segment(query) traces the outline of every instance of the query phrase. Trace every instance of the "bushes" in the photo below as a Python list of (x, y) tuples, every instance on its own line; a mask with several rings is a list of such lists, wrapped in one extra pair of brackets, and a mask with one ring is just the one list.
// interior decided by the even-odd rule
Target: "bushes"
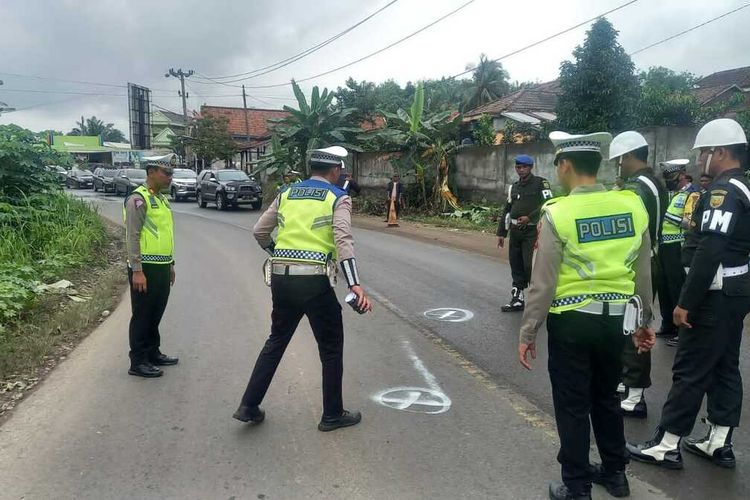
[(35, 289), (38, 283), (59, 279), (70, 269), (99, 263), (104, 259), (99, 251), (106, 239), (106, 231), (103, 223), (95, 211), (87, 204), (60, 194), (30, 196), (17, 206), (0, 202), (0, 335), (5, 325), (17, 318), (20, 312), (34, 303), (36, 296)]

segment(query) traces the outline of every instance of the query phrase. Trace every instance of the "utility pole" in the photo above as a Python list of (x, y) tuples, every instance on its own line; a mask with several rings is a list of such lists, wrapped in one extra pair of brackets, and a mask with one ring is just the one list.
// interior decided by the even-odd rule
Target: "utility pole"
[[(188, 78), (194, 74), (194, 70), (183, 71), (181, 68), (176, 71), (171, 67), (165, 75), (165, 78), (169, 78), (170, 76), (175, 77), (180, 79), (181, 87), (181, 91), (178, 91), (178, 95), (182, 98), (183, 114), (185, 130), (187, 133), (188, 126), (187, 105), (186, 100), (188, 96), (185, 90), (185, 78)], [(185, 156), (189, 158), (188, 151), (188, 147), (186, 146)], [(188, 158), (185, 158), (186, 163), (188, 163)]]
[[(243, 83), (242, 88), (243, 105), (246, 137), (245, 140), (245, 147), (249, 148), (250, 137), (248, 113), (246, 101), (246, 96), (245, 87)], [(241, 166), (244, 171), (246, 165), (249, 158), (249, 149), (246, 149), (241, 156)]]

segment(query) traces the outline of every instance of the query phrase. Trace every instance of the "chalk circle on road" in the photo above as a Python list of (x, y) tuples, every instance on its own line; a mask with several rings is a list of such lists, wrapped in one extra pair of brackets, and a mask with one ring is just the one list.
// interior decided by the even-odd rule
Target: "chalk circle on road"
[(425, 311), (423, 314), (426, 318), (439, 321), (452, 322), (464, 322), (473, 318), (474, 314), (473, 312), (465, 309), (455, 308), (438, 308)]
[(387, 407), (401, 411), (416, 413), (431, 414), (438, 414), (446, 412), (450, 409), (452, 403), (449, 397), (443, 393), (437, 390), (427, 388), (415, 387), (398, 387), (385, 390), (372, 397), (378, 403)]

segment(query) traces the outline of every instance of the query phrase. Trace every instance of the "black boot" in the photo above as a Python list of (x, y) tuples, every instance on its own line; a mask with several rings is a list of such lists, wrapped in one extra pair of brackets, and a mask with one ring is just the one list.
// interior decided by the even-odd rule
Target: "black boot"
[(161, 370), (152, 364), (148, 362), (144, 362), (136, 365), (132, 365), (128, 372), (131, 375), (137, 376), (145, 378), (154, 378), (161, 377), (163, 374), (162, 370)]
[(501, 307), (502, 312), (512, 312), (523, 311), (525, 304), (524, 299), (523, 292), (520, 288), (513, 286), (511, 294), (511, 299), (509, 303)]
[(702, 439), (686, 438), (684, 446), (687, 451), (703, 458), (709, 459), (715, 464), (724, 468), (735, 468), (736, 462), (732, 447), (732, 441), (733, 428), (724, 426), (719, 426), (712, 423), (706, 419), (701, 420), (709, 426), (708, 433)]
[(157, 366), (164, 366), (175, 365), (179, 363), (179, 358), (170, 356), (160, 353), (155, 357), (151, 359), (151, 363)]
[(683, 469), (683, 464), (680, 449), (680, 436), (675, 435), (665, 431), (657, 427), (657, 431), (652, 439), (642, 444), (637, 444), (625, 443), (631, 458), (640, 462), (658, 465), (665, 468), (672, 469)]
[(549, 496), (550, 500), (591, 500), (590, 488), (588, 492), (571, 492), (565, 484), (561, 482), (553, 481), (549, 486)]
[(351, 411), (344, 410), (340, 416), (336, 417), (332, 417), (322, 416), (321, 420), (318, 426), (318, 429), (323, 432), (332, 431), (341, 428), (356, 425), (361, 421), (361, 413), (357, 411)]
[(643, 419), (647, 418), (647, 406), (644, 394), (644, 389), (640, 388), (629, 388), (625, 394), (625, 398), (621, 401), (621, 409), (624, 417), (627, 417)]
[(593, 464), (591, 468), (592, 480), (593, 483), (603, 486), (611, 496), (621, 498), (630, 496), (629, 483), (624, 470), (614, 471), (608, 471), (600, 464)]
[(265, 412), (257, 406), (253, 406), (253, 407), (241, 405), (235, 412), (232, 417), (242, 422), (251, 422), (256, 424), (260, 423), (264, 420), (265, 416)]

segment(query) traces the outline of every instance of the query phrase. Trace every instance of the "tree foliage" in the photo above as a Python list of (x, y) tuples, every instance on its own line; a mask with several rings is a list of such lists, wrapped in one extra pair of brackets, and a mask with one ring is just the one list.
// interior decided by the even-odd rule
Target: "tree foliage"
[(618, 33), (606, 18), (599, 18), (588, 31), (584, 44), (573, 51), (575, 62), (565, 61), (561, 64), (559, 81), (562, 92), (559, 97), (556, 109), (558, 128), (573, 133), (578, 133), (604, 130), (617, 132), (631, 128), (636, 124), (635, 118), (640, 95), (640, 85), (634, 70), (634, 64), (617, 40)]
[(692, 90), (696, 80), (695, 76), (689, 73), (677, 73), (665, 67), (653, 67), (640, 75), (641, 87), (641, 99), (638, 106), (637, 117), (638, 126), (689, 126), (694, 124), (699, 113), (699, 103)]
[(58, 185), (54, 173), (46, 171), (45, 165), (57, 165), (66, 166), (73, 165), (70, 155), (52, 150), (44, 139), (39, 138), (32, 132), (15, 125), (1, 125), (0, 130), (0, 202), (16, 204), (33, 195), (58, 190)]
[(236, 146), (228, 129), (228, 118), (219, 116), (206, 115), (192, 121), (191, 138), (190, 142), (196, 155), (210, 164), (212, 162), (217, 159), (229, 160), (236, 151)]
[(479, 63), (474, 66), (468, 66), (467, 69), (473, 68), (472, 78), (465, 90), (464, 100), (462, 109), (468, 110), (495, 100), (510, 92), (509, 73), (503, 68), (501, 63), (488, 59), (485, 54), (481, 54)]
[(496, 135), (492, 116), (486, 114), (482, 114), (476, 124), (476, 126), (472, 133), (475, 144), (481, 146), (489, 146), (494, 144)]
[(81, 121), (75, 123), (77, 126), (70, 131), (69, 135), (90, 136), (101, 136), (103, 141), (118, 142), (127, 142), (125, 135), (120, 130), (115, 128), (113, 123), (105, 123), (94, 116), (86, 119), (82, 117)]

